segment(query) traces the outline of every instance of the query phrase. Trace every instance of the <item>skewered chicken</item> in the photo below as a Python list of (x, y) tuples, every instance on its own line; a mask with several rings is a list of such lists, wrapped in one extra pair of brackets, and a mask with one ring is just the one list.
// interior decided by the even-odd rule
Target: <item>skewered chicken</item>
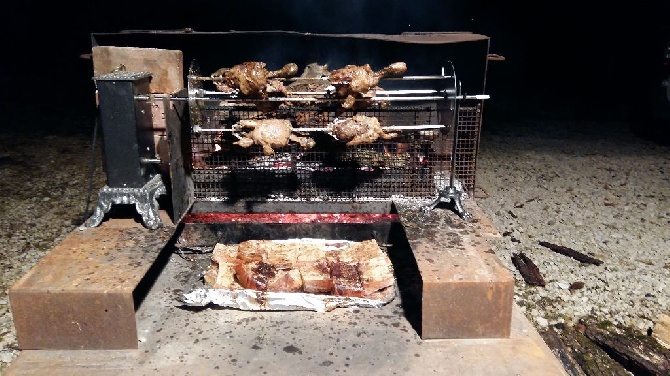
[(247, 148), (255, 144), (262, 146), (265, 155), (269, 155), (274, 154), (274, 148), (284, 147), (291, 141), (299, 143), (302, 148), (309, 149), (315, 146), (315, 142), (312, 138), (299, 136), (293, 134), (293, 129), (289, 120), (283, 119), (263, 119), (259, 120), (241, 120), (238, 125), (242, 128), (249, 128), (251, 131), (241, 136), (234, 144)]
[[(317, 98), (324, 95), (314, 93), (332, 92), (334, 88), (327, 79), (330, 73), (327, 64), (322, 65), (314, 62), (305, 66), (303, 73), (293, 81), (285, 86), (290, 95), (301, 91), (303, 96), (305, 91), (311, 93), (302, 101), (291, 101), (284, 104), (287, 108), (292, 107), (308, 106), (314, 103), (313, 98)], [(311, 111), (296, 110), (293, 114), (295, 120), (300, 126), (315, 127), (325, 127), (328, 122), (329, 114), (327, 111), (323, 112), (319, 111)], [(321, 103), (326, 106), (330, 105), (329, 100)]]
[(265, 99), (271, 94), (278, 94), (278, 96), (282, 96), (286, 94), (286, 90), (282, 82), (275, 79), (290, 77), (296, 74), (298, 70), (297, 64), (291, 63), (287, 64), (279, 70), (269, 71), (266, 68), (266, 63), (251, 61), (236, 65), (231, 68), (222, 68), (213, 73), (211, 76), (217, 89), (222, 92), (231, 92), (237, 88), (244, 97)]
[(332, 135), (337, 139), (346, 143), (347, 146), (351, 146), (373, 142), (380, 138), (387, 140), (397, 137), (398, 133), (394, 132), (386, 133), (381, 127), (379, 121), (376, 117), (372, 117), (361, 115), (356, 115), (350, 118), (332, 123), (330, 127)]
[(336, 87), (336, 96), (340, 98), (346, 98), (342, 106), (343, 108), (350, 109), (354, 108), (357, 99), (374, 97), (379, 80), (391, 76), (396, 76), (404, 74), (407, 70), (407, 65), (403, 62), (396, 62), (376, 72), (372, 71), (370, 65), (366, 64), (361, 66), (353, 65), (346, 65), (345, 67), (332, 71), (329, 77), (330, 83)]
[(308, 91), (312, 92), (317, 91), (325, 91), (330, 84), (328, 81), (321, 79), (329, 77), (330, 73), (327, 64), (321, 65), (315, 62), (305, 65), (305, 68), (302, 74), (292, 82), (286, 85), (286, 88), (290, 91), (299, 92), (304, 91)]

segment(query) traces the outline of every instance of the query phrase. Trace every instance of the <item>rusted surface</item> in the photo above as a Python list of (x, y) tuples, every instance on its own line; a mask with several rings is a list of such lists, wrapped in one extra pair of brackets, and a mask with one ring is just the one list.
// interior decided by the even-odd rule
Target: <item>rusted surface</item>
[(351, 213), (301, 213), (297, 214), (289, 213), (249, 213), (245, 214), (227, 213), (191, 213), (184, 216), (183, 223), (210, 223), (225, 222), (248, 223), (364, 223), (387, 222), (398, 221), (400, 217), (396, 214)]
[(395, 222), (385, 221), (366, 223), (274, 223), (250, 222), (188, 223), (184, 223), (176, 243), (177, 248), (212, 247), (217, 243), (233, 244), (252, 239), (276, 239), (309, 238), (338, 239), (353, 241), (359, 241), (368, 240), (373, 238), (382, 244), (386, 243), (391, 226)]
[(183, 76), (183, 57), (182, 51), (151, 48), (123, 47), (108, 46), (94, 46), (92, 50), (94, 76), (96, 76), (110, 72), (122, 65), (130, 72), (146, 71), (152, 73), (152, 80), (150, 86), (152, 93), (173, 93), (180, 90), (184, 87)]
[(132, 293), (89, 291), (68, 292), (43, 290), (39, 291), (19, 288), (10, 291), (10, 296), (18, 343), (21, 349), (137, 349), (137, 336)]
[(49, 252), (22, 278), (10, 288), (9, 295), (20, 349), (116, 349), (137, 348), (137, 334), (135, 322), (135, 304), (133, 296), (134, 291), (172, 235), (174, 228), (168, 225), (157, 231), (147, 230), (138, 223), (125, 219), (117, 220), (111, 219), (99, 227), (75, 230)]
[[(517, 305), (512, 306), (512, 331), (509, 338), (491, 340), (447, 339), (436, 341), (422, 341), (406, 317), (407, 295), (379, 308), (336, 309), (328, 313), (304, 311), (254, 312), (232, 309), (215, 309), (193, 310), (177, 306), (175, 298), (196, 282), (199, 274), (211, 261), (211, 254), (194, 254), (184, 257), (173, 253), (136, 314), (137, 330), (142, 335), (137, 350), (72, 351), (54, 350), (23, 351), (7, 370), (5, 375), (125, 375), (226, 374), (253, 375), (265, 373), (281, 375), (296, 374), (304, 375), (329, 374), (388, 375), (390, 369), (406, 375), (442, 374), (455, 375), (568, 375)], [(394, 265), (394, 270), (406, 278), (412, 259), (397, 260), (401, 265)], [(394, 256), (407, 252), (405, 243), (395, 241), (389, 252)], [(401, 225), (395, 223), (392, 232), (398, 240), (404, 237)], [(420, 296), (422, 291), (409, 288), (408, 296)], [(477, 210), (473, 210), (476, 219), (480, 218)]]
[(417, 264), (422, 281), (421, 324), (421, 335), (423, 339), (464, 338), (505, 338), (510, 335), (514, 280), (512, 276), (489, 247), (485, 234), (495, 234), (488, 222), (479, 223), (477, 218), (483, 218), (481, 211), (474, 205), (470, 208), (475, 219), (472, 223), (464, 222), (449, 210), (438, 209), (425, 213), (413, 208), (398, 205), (398, 210)]
[(531, 285), (540, 286), (545, 286), (546, 284), (545, 280), (536, 264), (526, 255), (522, 252), (518, 253), (513, 253), (512, 258), (512, 262), (517, 269), (525, 280), (527, 284)]
[(670, 349), (670, 311), (660, 315), (656, 321), (656, 323), (653, 329), (652, 334), (663, 346)]

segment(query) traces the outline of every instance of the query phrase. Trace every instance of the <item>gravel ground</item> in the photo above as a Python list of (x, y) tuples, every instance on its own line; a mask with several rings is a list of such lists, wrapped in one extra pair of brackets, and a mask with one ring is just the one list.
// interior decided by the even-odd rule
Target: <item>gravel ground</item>
[[(89, 183), (91, 156), (91, 136), (73, 134), (61, 135), (14, 133), (0, 135), (0, 242), (4, 245), (0, 249), (0, 342), (0, 374), (18, 354), (16, 336), (9, 304), (8, 289), (57, 243), (83, 222)], [(97, 165), (93, 183), (94, 193), (105, 184), (102, 172), (100, 148), (97, 146)]]
[[(492, 220), (500, 232), (507, 234), (494, 243), (496, 254), (514, 274), (517, 281), (515, 293), (517, 303), (527, 309), (528, 315), (540, 329), (559, 322), (573, 324), (581, 317), (590, 316), (619, 325), (633, 327), (642, 332), (652, 329), (660, 313), (668, 311), (670, 264), (670, 149), (632, 136), (625, 124), (613, 122), (598, 123), (544, 120), (542, 124), (530, 121), (511, 124), (500, 123), (483, 132), (477, 170), (477, 184), (486, 198), (477, 199), (477, 203)], [(512, 254), (525, 253), (539, 268), (547, 284), (544, 288), (527, 285), (511, 262)], [(584, 264), (539, 245), (539, 240), (568, 247), (603, 261), (601, 265)], [(570, 289), (574, 282), (583, 282), (583, 289)]]
[[(644, 331), (652, 327), (661, 312), (668, 311), (670, 266), (670, 199), (670, 148), (656, 145), (632, 136), (625, 125), (613, 122), (575, 122), (567, 120), (543, 120), (541, 124), (533, 121), (499, 122), (484, 125), (477, 168), (477, 202), (502, 232), (510, 233), (493, 243), (496, 253), (516, 277), (515, 300), (526, 309), (529, 317), (540, 329), (556, 323), (573, 323), (582, 316), (589, 315)], [(0, 253), (0, 372), (19, 354), (6, 290), (30, 269), (47, 251), (81, 223), (86, 205), (91, 148), (89, 135), (75, 134), (58, 135), (13, 133), (0, 135), (0, 219), (2, 246)], [(512, 264), (511, 255), (524, 252), (537, 264), (548, 284), (544, 287), (527, 286)], [(539, 246), (537, 241), (545, 241), (569, 247), (602, 260), (599, 266), (583, 264)], [(94, 194), (104, 183), (98, 147), (96, 168), (92, 185)], [(577, 290), (569, 289), (573, 282), (584, 282), (584, 287)]]

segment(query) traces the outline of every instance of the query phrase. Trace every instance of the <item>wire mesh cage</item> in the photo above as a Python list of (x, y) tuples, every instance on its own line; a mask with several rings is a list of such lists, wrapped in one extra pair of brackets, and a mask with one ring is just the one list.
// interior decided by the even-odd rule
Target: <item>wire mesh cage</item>
[[(412, 77), (385, 84), (390, 90), (380, 90), (363, 108), (343, 109), (341, 100), (334, 99), (323, 92), (289, 92), (289, 96), (277, 98), (250, 99), (203, 89), (199, 86), (191, 88), (190, 105), (192, 127), (190, 145), (195, 200), (242, 200), (359, 201), (387, 200), (397, 196), (422, 199), (433, 199), (439, 190), (457, 180), (466, 192), (473, 192), (481, 113), (481, 105), (457, 106), (455, 76), (432, 77)], [(342, 132), (362, 130), (365, 134), (353, 140), (342, 140)]]

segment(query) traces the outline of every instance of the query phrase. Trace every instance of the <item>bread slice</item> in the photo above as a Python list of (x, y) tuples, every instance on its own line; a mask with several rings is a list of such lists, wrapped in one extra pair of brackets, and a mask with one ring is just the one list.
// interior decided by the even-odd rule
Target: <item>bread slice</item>
[(331, 277), (330, 269), (326, 260), (323, 257), (322, 259), (300, 264), (299, 268), (303, 283), (303, 291), (307, 293), (324, 294), (330, 294), (334, 287), (333, 279)]
[(360, 242), (356, 242), (350, 243), (349, 247), (347, 247), (345, 251), (354, 255), (353, 257), (355, 261), (359, 262), (363, 260), (368, 260), (373, 258), (385, 254), (382, 250), (375, 239), (371, 239)]
[(358, 270), (356, 264), (350, 264), (339, 262), (329, 264), (331, 272), (331, 277), (333, 281), (333, 289), (332, 291), (333, 295), (355, 297), (363, 297), (363, 288)]
[(313, 243), (301, 243), (296, 253), (296, 260), (297, 264), (308, 263), (316, 262), (325, 258), (325, 254), (327, 253), (321, 245)]
[(277, 273), (277, 269), (273, 266), (263, 261), (252, 261), (246, 263), (240, 262), (235, 267), (235, 273), (237, 280), (242, 287), (246, 289), (250, 289), (262, 291), (266, 291), (268, 287), (268, 282), (276, 277)]
[(395, 283), (395, 279), (390, 261), (386, 255), (381, 255), (370, 259), (359, 262), (358, 266), (358, 270), (360, 274), (360, 279), (362, 284), (364, 296), (369, 296), (378, 291), (393, 286)]
[(303, 286), (303, 291), (307, 293), (324, 294), (330, 294), (332, 290), (333, 286), (332, 280), (330, 274), (330, 269), (325, 255), (327, 254), (322, 245), (314, 243), (302, 243), (297, 251), (296, 260), (296, 266), (299, 270), (302, 278)]
[(220, 288), (216, 286), (216, 282), (219, 266), (216, 262), (212, 262), (205, 271), (203, 275), (203, 278), (206, 284), (214, 288)]
[(297, 256), (299, 243), (295, 242), (277, 242), (267, 249), (264, 259), (267, 263), (272, 265), (279, 269), (291, 269), (295, 267), (297, 260)]
[(273, 246), (273, 242), (269, 240), (250, 240), (239, 243), (237, 250), (237, 258), (241, 260), (245, 263), (264, 260), (268, 252)]
[(287, 269), (285, 270), (277, 270), (275, 276), (267, 281), (267, 291), (274, 292), (298, 292), (303, 290), (303, 281), (300, 273), (298, 269)]
[(204, 274), (204, 279), (206, 283), (216, 289), (225, 289), (236, 288), (238, 286), (235, 280), (235, 268), (239, 260), (236, 258), (237, 254), (237, 247), (218, 243), (216, 244), (211, 258), (212, 262)]
[(383, 253), (375, 239), (359, 242), (352, 242), (342, 249), (332, 251), (330, 252), (336, 252), (332, 255), (337, 257), (340, 262), (353, 264), (358, 262), (376, 257)]

